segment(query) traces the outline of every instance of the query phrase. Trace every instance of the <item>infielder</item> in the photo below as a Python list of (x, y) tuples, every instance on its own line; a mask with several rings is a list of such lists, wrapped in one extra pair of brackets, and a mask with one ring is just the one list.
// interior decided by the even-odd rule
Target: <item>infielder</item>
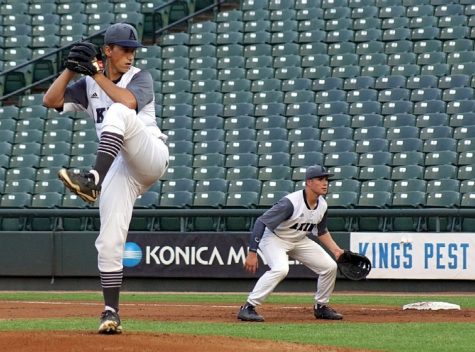
[(255, 311), (255, 307), (262, 304), (280, 282), (287, 276), (289, 269), (289, 256), (297, 260), (319, 275), (317, 289), (315, 296), (314, 316), (319, 319), (341, 320), (343, 316), (327, 305), (335, 285), (337, 270), (337, 264), (327, 252), (318, 244), (306, 236), (310, 233), (317, 236), (319, 240), (337, 259), (344, 251), (336, 244), (327, 228), (327, 204), (323, 196), (327, 193), (328, 185), (328, 177), (331, 176), (324, 167), (316, 165), (309, 167), (306, 171), (306, 184), (305, 189), (291, 193), (279, 200), (276, 204), (257, 219), (251, 234), (248, 253), (244, 266), (247, 271), (255, 273), (258, 267), (257, 249), (259, 248), (270, 269), (262, 275), (249, 295), (247, 301), (239, 310), (237, 318), (244, 321), (261, 322), (265, 319)]
[[(118, 23), (110, 26), (105, 33), (103, 50), (106, 60), (102, 71), (100, 53), (93, 44), (85, 42), (79, 43), (72, 48), (66, 62), (66, 68), (54, 82), (45, 94), (43, 102), (45, 106), (64, 111), (87, 111), (94, 120), (99, 141), (95, 166), (90, 170), (75, 175), (71, 170), (63, 169), (59, 170), (59, 177), (69, 189), (87, 202), (94, 202), (100, 194), (99, 208), (101, 224), (96, 246), (98, 253), (98, 264), (103, 292), (105, 307), (100, 319), (99, 333), (120, 333), (122, 329), (119, 314), (119, 297), (123, 276), (123, 253), (134, 204), (137, 197), (144, 192), (164, 174), (168, 165), (169, 152), (166, 143), (166, 137), (157, 126), (156, 121), (153, 82), (150, 73), (132, 66), (136, 48), (141, 47), (135, 28), (126, 23)], [(70, 84), (77, 73), (87, 75)]]

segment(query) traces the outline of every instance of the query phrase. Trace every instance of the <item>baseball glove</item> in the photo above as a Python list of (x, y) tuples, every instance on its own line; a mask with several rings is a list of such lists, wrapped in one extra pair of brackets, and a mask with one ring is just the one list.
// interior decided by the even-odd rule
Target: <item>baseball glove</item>
[(102, 63), (102, 56), (100, 52), (97, 47), (93, 44), (88, 42), (81, 42), (72, 47), (66, 61), (65, 66), (70, 70), (82, 74), (92, 76), (99, 72), (103, 70)]
[(355, 253), (348, 250), (345, 250), (343, 254), (338, 258), (337, 263), (339, 269), (342, 275), (351, 280), (360, 280), (365, 279), (371, 270), (371, 262), (366, 256)]

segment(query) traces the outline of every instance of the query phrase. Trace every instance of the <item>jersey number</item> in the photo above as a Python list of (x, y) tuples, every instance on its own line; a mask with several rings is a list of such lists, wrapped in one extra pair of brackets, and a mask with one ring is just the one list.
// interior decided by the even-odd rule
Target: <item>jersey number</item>
[(96, 114), (97, 118), (96, 123), (102, 123), (104, 118), (104, 114), (107, 109), (105, 108), (97, 108), (96, 110)]
[(295, 224), (290, 228), (295, 229), (299, 231), (310, 232), (315, 226), (315, 224), (311, 223), (302, 223), (298, 224)]

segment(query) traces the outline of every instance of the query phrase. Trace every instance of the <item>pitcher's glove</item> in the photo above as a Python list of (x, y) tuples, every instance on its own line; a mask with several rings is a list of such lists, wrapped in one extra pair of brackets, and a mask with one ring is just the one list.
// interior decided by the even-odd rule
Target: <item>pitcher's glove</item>
[(351, 280), (360, 280), (365, 279), (371, 270), (371, 262), (366, 256), (355, 253), (348, 250), (345, 250), (343, 254), (341, 254), (337, 261), (338, 267), (342, 275)]
[(103, 70), (102, 57), (100, 50), (93, 44), (88, 42), (81, 42), (72, 47), (66, 61), (65, 66), (70, 70), (82, 74), (92, 76)]

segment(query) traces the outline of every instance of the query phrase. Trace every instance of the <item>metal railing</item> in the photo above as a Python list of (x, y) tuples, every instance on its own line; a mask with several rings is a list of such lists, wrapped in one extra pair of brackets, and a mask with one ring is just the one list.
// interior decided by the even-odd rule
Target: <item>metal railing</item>
[[(329, 219), (349, 218), (356, 219), (373, 218), (392, 219), (412, 217), (426, 220), (433, 219), (436, 227), (435, 232), (443, 232), (449, 229), (441, 229), (441, 219), (446, 218), (450, 218), (454, 225), (453, 231), (461, 231), (457, 228), (463, 219), (468, 218), (475, 218), (475, 208), (434, 208), (414, 209), (410, 208), (392, 209), (385, 209), (363, 208), (350, 209), (330, 208), (328, 212)], [(140, 218), (153, 218), (157, 219), (162, 217), (171, 218), (180, 218), (181, 225), (180, 232), (194, 231), (186, 225), (190, 219), (197, 218), (249, 217), (254, 219), (261, 215), (266, 209), (247, 209), (225, 208), (219, 209), (201, 208), (167, 209), (163, 208), (153, 209), (139, 209), (135, 208), (133, 212), (133, 217)], [(48, 209), (42, 208), (0, 208), (0, 220), (6, 218), (92, 218), (96, 219), (100, 217), (98, 208), (69, 209), (61, 208)], [(382, 232), (392, 230), (389, 228), (382, 228)], [(224, 228), (216, 228), (215, 231), (222, 231)]]
[[(184, 22), (187, 22), (195, 17), (214, 9), (214, 8), (218, 7), (222, 4), (225, 3), (225, 0), (217, 0), (216, 2), (190, 14), (170, 24), (155, 31), (154, 29), (154, 41), (156, 44), (158, 36), (162, 33), (167, 31), (176, 26)], [(164, 5), (171, 4), (172, 4), (178, 1), (179, 0), (173, 0), (168, 3)], [(153, 19), (153, 24), (155, 25), (156, 18)], [(154, 12), (154, 16), (155, 14), (157, 12)]]
[[(0, 101), (3, 101), (14, 96), (21, 94), (44, 83), (51, 81), (57, 77), (63, 68), (63, 64), (60, 59), (61, 54), (76, 44), (83, 41), (89, 41), (96, 37), (101, 36), (105, 33), (106, 29), (104, 29), (77, 41), (73, 42), (51, 51), (45, 54), (33, 59), (20, 64), (7, 70), (0, 72), (0, 78), (9, 74), (20, 70), (28, 66), (32, 66), (41, 61), (56, 56), (56, 72), (50, 75), (14, 91), (8, 93), (0, 97)], [(153, 22), (152, 26), (153, 32), (153, 40), (155, 44), (159, 35), (184, 22), (187, 22), (191, 19), (215, 8), (220, 6), (226, 0), (218, 0), (214, 3), (206, 7), (184, 17), (164, 27), (157, 30), (155, 27), (156, 25), (157, 16), (160, 16), (159, 12), (167, 8), (180, 1), (181, 0), (172, 0), (154, 8), (152, 18)]]

